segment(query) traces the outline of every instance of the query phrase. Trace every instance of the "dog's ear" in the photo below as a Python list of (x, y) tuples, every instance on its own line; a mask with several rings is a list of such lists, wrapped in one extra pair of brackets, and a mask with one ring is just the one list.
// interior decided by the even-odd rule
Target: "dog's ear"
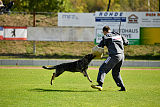
[(84, 58), (88, 58), (89, 54), (87, 55), (85, 55)]
[(97, 55), (93, 55), (94, 59), (96, 56)]
[(91, 58), (95, 58), (97, 56), (93, 54), (87, 54), (89, 55), (85, 55), (84, 58), (90, 59)]
[(90, 56), (94, 58), (95, 57), (97, 56), (93, 54), (90, 54)]
[(88, 54), (89, 56), (89, 58), (95, 58), (97, 56), (93, 54)]

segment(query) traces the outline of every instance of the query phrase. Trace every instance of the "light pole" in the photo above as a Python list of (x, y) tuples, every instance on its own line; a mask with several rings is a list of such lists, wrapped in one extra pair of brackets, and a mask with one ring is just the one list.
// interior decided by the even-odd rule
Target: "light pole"
[(150, 11), (150, 0), (148, 0), (148, 11)]
[(110, 5), (111, 0), (109, 0), (107, 11), (109, 11)]

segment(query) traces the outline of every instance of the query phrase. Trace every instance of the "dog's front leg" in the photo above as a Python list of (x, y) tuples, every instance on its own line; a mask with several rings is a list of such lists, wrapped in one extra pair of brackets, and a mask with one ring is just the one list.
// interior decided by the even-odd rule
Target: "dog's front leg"
[(87, 78), (91, 83), (92, 81), (88, 75), (86, 70), (84, 71), (83, 72), (84, 76), (87, 77)]
[(50, 82), (52, 86), (52, 81), (53, 81), (55, 77), (55, 73), (54, 72), (51, 79), (51, 82)]

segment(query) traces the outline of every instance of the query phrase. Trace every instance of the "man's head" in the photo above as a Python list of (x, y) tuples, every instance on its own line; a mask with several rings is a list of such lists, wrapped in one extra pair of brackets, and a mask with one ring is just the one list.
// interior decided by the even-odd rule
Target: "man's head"
[(110, 32), (110, 27), (108, 26), (104, 26), (103, 29), (103, 34), (105, 35)]
[(0, 7), (4, 7), (2, 0), (0, 0)]

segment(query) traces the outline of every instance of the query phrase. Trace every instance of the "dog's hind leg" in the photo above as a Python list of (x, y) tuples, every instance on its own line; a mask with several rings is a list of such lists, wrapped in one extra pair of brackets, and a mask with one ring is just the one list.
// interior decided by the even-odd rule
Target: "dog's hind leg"
[(60, 69), (57, 68), (55, 72), (54, 72), (52, 77), (51, 80), (51, 84), (52, 86), (52, 81), (53, 81), (55, 77), (57, 77), (63, 73), (64, 71), (64, 70), (60, 68)]
[(53, 81), (55, 77), (55, 73), (54, 72), (51, 79), (51, 82), (50, 82), (52, 86), (52, 81)]

